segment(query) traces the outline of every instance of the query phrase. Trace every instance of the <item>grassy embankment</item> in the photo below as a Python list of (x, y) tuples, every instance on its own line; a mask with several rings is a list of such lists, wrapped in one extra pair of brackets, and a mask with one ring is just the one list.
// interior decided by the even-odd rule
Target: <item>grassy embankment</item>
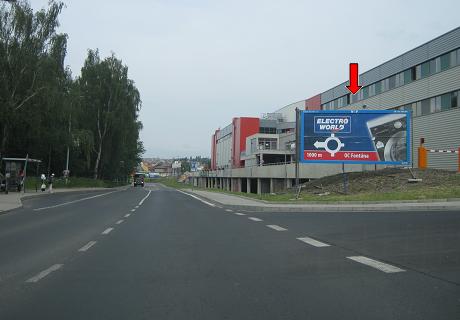
[[(53, 184), (53, 188), (108, 188), (126, 185), (126, 183), (119, 183), (111, 181), (103, 180), (97, 180), (90, 178), (72, 177), (68, 179), (67, 185), (64, 179), (55, 179)], [(31, 178), (26, 179), (26, 190), (35, 190), (36, 187), (40, 188), (42, 182), (34, 177), (29, 177)], [(47, 187), (49, 182), (46, 182)]]
[[(264, 194), (260, 195), (226, 191), (219, 189), (206, 189), (193, 187), (193, 189), (214, 192), (221, 192), (261, 200), (273, 202), (304, 202), (308, 201), (321, 202), (354, 201), (380, 201), (403, 200), (430, 200), (443, 199), (460, 198), (460, 175), (456, 174), (451, 176), (444, 180), (442, 184), (438, 185), (426, 185), (422, 183), (410, 185), (411, 187), (403, 190), (389, 191), (384, 192), (378, 191), (365, 191), (353, 194), (344, 194), (332, 193), (328, 195), (319, 196), (319, 195), (306, 192), (301, 192), (298, 200), (295, 199), (296, 195), (294, 191), (276, 194)], [(190, 185), (177, 182), (175, 179), (169, 178), (154, 179), (153, 182), (158, 182), (170, 187), (181, 189), (191, 188)]]

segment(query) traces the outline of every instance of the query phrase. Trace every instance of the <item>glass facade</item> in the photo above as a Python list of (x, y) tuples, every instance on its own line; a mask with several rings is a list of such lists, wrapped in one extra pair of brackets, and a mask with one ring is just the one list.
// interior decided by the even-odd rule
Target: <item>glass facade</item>
[(432, 75), (460, 65), (460, 48), (459, 48), (427, 61), (384, 79), (364, 87), (355, 95), (349, 95), (338, 98), (322, 105), (324, 110), (330, 110), (340, 108), (348, 105), (368, 98), (412, 82)]
[(416, 117), (444, 111), (459, 107), (458, 98), (460, 91), (454, 91), (445, 94), (426, 99), (409, 104), (398, 107), (393, 109), (402, 110), (408, 110), (412, 112), (413, 117)]

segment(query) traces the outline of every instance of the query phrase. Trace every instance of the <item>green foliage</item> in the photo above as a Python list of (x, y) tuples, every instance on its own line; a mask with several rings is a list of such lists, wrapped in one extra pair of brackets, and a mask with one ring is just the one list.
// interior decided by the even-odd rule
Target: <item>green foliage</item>
[(21, 157), (29, 157), (43, 160), (45, 173), (55, 172), (58, 177), (65, 168), (67, 147), (70, 149), (70, 165), (71, 175), (107, 179), (126, 177), (138, 163), (144, 150), (139, 134), (142, 125), (138, 118), (141, 102), (140, 95), (133, 81), (128, 76), (128, 69), (114, 54), (102, 60), (97, 50), (90, 50), (79, 77), (73, 78), (70, 69), (66, 68), (64, 63), (67, 47), (67, 35), (57, 32), (59, 14), (63, 8), (63, 2), (50, 1), (47, 8), (34, 13), (27, 0), (20, 0), (13, 4), (0, 2), (0, 156)]

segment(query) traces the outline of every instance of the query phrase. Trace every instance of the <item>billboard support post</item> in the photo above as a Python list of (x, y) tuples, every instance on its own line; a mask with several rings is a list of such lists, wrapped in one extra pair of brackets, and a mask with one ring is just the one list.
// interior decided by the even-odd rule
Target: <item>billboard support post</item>
[(346, 163), (342, 162), (342, 168), (343, 184), (343, 189), (345, 194), (349, 193), (348, 192), (347, 187), (347, 176), (345, 170), (345, 164)]
[(300, 111), (297, 107), (295, 110), (296, 114), (296, 143), (295, 148), (296, 152), (295, 163), (295, 179), (296, 187), (299, 187), (299, 165), (301, 152), (300, 147)]

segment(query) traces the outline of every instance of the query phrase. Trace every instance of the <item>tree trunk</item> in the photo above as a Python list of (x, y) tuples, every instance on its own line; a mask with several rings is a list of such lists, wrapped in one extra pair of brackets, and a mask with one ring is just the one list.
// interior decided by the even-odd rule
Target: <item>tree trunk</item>
[(94, 171), (94, 179), (96, 180), (98, 178), (98, 174), (99, 166), (102, 150), (102, 140), (99, 145), (98, 151), (97, 153), (97, 157), (95, 162)]
[(3, 135), (1, 143), (0, 155), (1, 153), (3, 157), (4, 156), (5, 156), (6, 151), (7, 135), (8, 131), (7, 122), (5, 121), (3, 129)]

